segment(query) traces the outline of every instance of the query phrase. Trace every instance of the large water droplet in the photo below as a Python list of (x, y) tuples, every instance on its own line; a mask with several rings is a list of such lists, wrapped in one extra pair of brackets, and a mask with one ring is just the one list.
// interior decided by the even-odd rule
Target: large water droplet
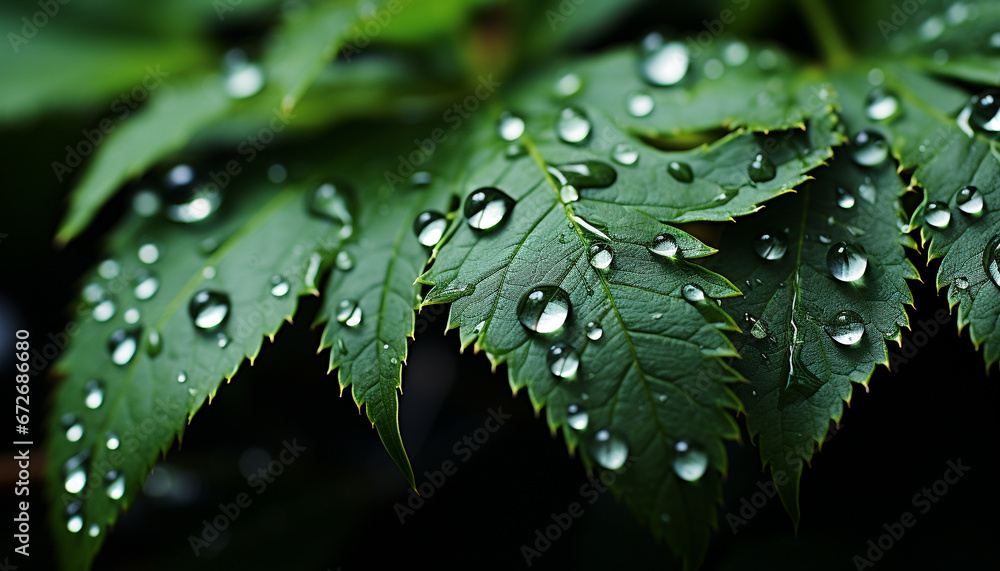
[(985, 272), (999, 289), (1000, 287), (1000, 235), (997, 235), (992, 238), (983, 254), (983, 267)]
[(938, 229), (944, 229), (949, 225), (951, 218), (951, 214), (948, 205), (943, 202), (932, 202), (927, 205), (924, 216), (926, 223)]
[(692, 303), (698, 303), (704, 301), (705, 297), (704, 289), (700, 286), (694, 283), (690, 283), (683, 286), (682, 290), (682, 294), (685, 299), (686, 300)]
[(672, 461), (672, 468), (676, 475), (682, 479), (691, 482), (697, 481), (703, 476), (707, 469), (708, 465), (708, 457), (706, 453), (688, 441), (680, 440), (674, 446), (674, 457)]
[(362, 311), (358, 303), (352, 300), (342, 300), (338, 305), (336, 317), (338, 322), (350, 327), (354, 327), (360, 324), (362, 320)]
[(218, 186), (213, 183), (209, 184), (197, 177), (193, 168), (185, 163), (173, 167), (166, 174), (161, 191), (161, 195), (166, 205), (164, 212), (165, 216), (172, 221), (184, 223), (196, 223), (208, 218), (217, 211), (222, 201), (222, 195)]
[(467, 219), (467, 223), (473, 228), (479, 230), (488, 230), (496, 227), (515, 206), (515, 201), (503, 191), (493, 187), (485, 187), (474, 191), (467, 197), (464, 208), (464, 213)]
[(967, 214), (978, 214), (982, 212), (984, 203), (982, 195), (975, 186), (968, 185), (962, 188), (957, 192), (955, 198), (956, 204), (961, 211)]
[(865, 112), (868, 118), (874, 121), (884, 121), (896, 117), (901, 110), (901, 104), (899, 98), (893, 91), (882, 88), (874, 88), (868, 95), (865, 102)]
[(571, 347), (562, 343), (558, 343), (550, 347), (547, 354), (547, 363), (552, 374), (560, 378), (567, 379), (571, 379), (575, 377), (579, 366), (579, 357), (576, 351)]
[(856, 312), (849, 310), (845, 310), (838, 313), (824, 326), (824, 330), (836, 343), (847, 346), (853, 345), (860, 341), (864, 334), (864, 322), (861, 316)]
[(1000, 134), (1000, 90), (991, 88), (973, 97), (971, 104), (971, 114), (969, 122), (974, 129), (992, 138), (997, 138)]
[(274, 274), (270, 280), (270, 292), (272, 296), (280, 298), (288, 294), (290, 290), (290, 284), (286, 278), (279, 274)]
[(571, 428), (580, 431), (585, 430), (588, 424), (589, 416), (587, 412), (582, 407), (572, 404), (567, 407), (567, 422)]
[(634, 117), (646, 117), (654, 110), (654, 100), (650, 94), (643, 92), (632, 92), (627, 97), (626, 104), (628, 113)]
[(595, 459), (600, 465), (607, 469), (616, 470), (623, 467), (628, 457), (628, 446), (624, 438), (612, 430), (604, 429), (599, 431), (595, 434), (592, 447), (592, 451)]
[(617, 180), (617, 173), (614, 168), (606, 163), (598, 161), (580, 161), (582, 162), (556, 165), (548, 170), (560, 183), (572, 185), (579, 188), (605, 188), (610, 186)]
[(95, 379), (86, 382), (83, 389), (84, 393), (84, 402), (86, 407), (90, 409), (97, 409), (102, 405), (104, 398), (104, 387), (102, 382)]
[(575, 144), (583, 143), (589, 136), (592, 129), (592, 125), (585, 112), (578, 108), (572, 107), (563, 108), (559, 115), (556, 126), (556, 131), (559, 138), (566, 143)]
[(441, 240), (447, 227), (448, 222), (444, 214), (434, 211), (424, 211), (419, 214), (414, 223), (413, 230), (419, 243), (426, 247), (433, 247)]
[(633, 146), (627, 143), (618, 143), (612, 148), (611, 155), (612, 160), (618, 164), (625, 166), (630, 166), (636, 164), (639, 158), (639, 153)]
[(231, 305), (229, 296), (221, 292), (209, 290), (202, 290), (193, 295), (188, 306), (190, 317), (197, 328), (204, 331), (210, 331), (222, 325), (228, 317)]
[(763, 259), (768, 260), (779, 260), (784, 256), (787, 250), (787, 241), (784, 235), (775, 233), (763, 233), (756, 238), (753, 245), (754, 250), (757, 255)]
[(850, 242), (841, 241), (831, 246), (826, 256), (827, 265), (833, 277), (842, 282), (852, 282), (862, 277), (868, 267), (868, 258), (864, 249), (861, 245)]
[(586, 326), (586, 334), (589, 339), (593, 341), (599, 340), (603, 335), (603, 329), (600, 323), (595, 321), (589, 321)]
[(673, 258), (677, 254), (678, 248), (676, 240), (673, 235), (667, 233), (663, 233), (656, 236), (650, 246), (648, 246), (649, 251), (653, 253), (661, 256)]
[(124, 365), (131, 361), (137, 350), (139, 341), (140, 330), (137, 327), (132, 329), (118, 329), (110, 334), (107, 345), (113, 363), (120, 366)]
[(525, 129), (525, 124), (523, 119), (519, 116), (510, 112), (504, 111), (499, 117), (497, 127), (497, 131), (500, 137), (506, 141), (514, 141), (521, 137)]
[(666, 42), (662, 35), (656, 32), (652, 32), (643, 39), (641, 46), (640, 73), (647, 82), (657, 86), (669, 86), (674, 85), (681, 81), (687, 73), (690, 62), (690, 55), (684, 44), (678, 41)]
[(776, 175), (776, 168), (772, 160), (766, 155), (762, 153), (758, 153), (751, 162), (747, 169), (748, 175), (753, 182), (765, 182), (774, 179)]
[(590, 255), (589, 262), (595, 268), (603, 270), (609, 267), (613, 261), (614, 255), (613, 249), (610, 245), (603, 243), (594, 243), (589, 250)]
[(571, 304), (568, 294), (558, 286), (548, 285), (539, 285), (528, 290), (522, 295), (517, 308), (517, 316), (522, 325), (529, 330), (540, 333), (550, 333), (560, 329), (567, 319), (571, 310)]
[(158, 278), (155, 273), (140, 268), (135, 274), (134, 281), (134, 287), (133, 292), (136, 298), (140, 300), (147, 300), (153, 297), (158, 291), (160, 283)]
[(225, 55), (223, 63), (223, 72), (224, 90), (229, 97), (235, 99), (242, 99), (250, 97), (260, 92), (265, 82), (264, 72), (261, 66), (251, 62), (243, 50), (237, 48), (231, 50)]
[(836, 190), (836, 202), (839, 207), (845, 209), (850, 209), (856, 204), (856, 200), (853, 194), (849, 191), (839, 186)]
[(667, 165), (667, 172), (676, 180), (683, 183), (691, 183), (694, 179), (693, 171), (690, 165), (684, 162), (672, 161)]
[(889, 155), (889, 147), (887, 142), (883, 136), (875, 131), (867, 130), (862, 130), (856, 134), (853, 140), (852, 157), (855, 162), (861, 166), (872, 167), (877, 166), (886, 161)]
[(309, 208), (312, 213), (342, 225), (341, 236), (348, 237), (353, 233), (354, 215), (354, 205), (353, 196), (349, 192), (347, 188), (342, 185), (337, 186), (331, 183), (324, 183), (314, 190), (310, 196)]

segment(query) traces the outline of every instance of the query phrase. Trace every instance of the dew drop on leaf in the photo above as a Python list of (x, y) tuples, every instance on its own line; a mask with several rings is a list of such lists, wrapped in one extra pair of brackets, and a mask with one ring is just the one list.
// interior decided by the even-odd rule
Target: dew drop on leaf
[(897, 95), (893, 91), (876, 86), (868, 95), (865, 102), (865, 113), (870, 120), (877, 121), (883, 121), (891, 119), (897, 116), (901, 110), (901, 104)]
[(216, 335), (216, 343), (219, 348), (224, 348), (228, 346), (232, 339), (224, 332), (219, 331)]
[(353, 217), (354, 205), (353, 197), (343, 185), (338, 186), (328, 182), (319, 186), (310, 194), (309, 209), (313, 214), (342, 225), (341, 237), (349, 237), (353, 232), (354, 215)]
[(975, 186), (970, 185), (959, 189), (955, 197), (956, 204), (961, 211), (965, 213), (974, 215), (982, 212), (984, 203), (982, 195)]
[(229, 296), (221, 292), (210, 290), (201, 290), (193, 295), (189, 303), (189, 314), (195, 326), (202, 331), (211, 331), (223, 324), (228, 317), (231, 305)]
[(706, 471), (708, 466), (708, 458), (704, 451), (687, 441), (681, 440), (674, 445), (674, 456), (672, 462), (672, 468), (676, 475), (685, 481), (692, 482), (698, 481), (702, 477)]
[(250, 61), (243, 49), (235, 48), (225, 54), (223, 62), (223, 80), (224, 90), (228, 97), (235, 99), (245, 99), (257, 94), (263, 88), (265, 81), (264, 71), (261, 66)]
[(159, 332), (155, 330), (150, 330), (147, 336), (147, 353), (152, 357), (159, 355), (163, 347), (162, 339)]
[(139, 300), (147, 300), (153, 297), (158, 291), (160, 284), (159, 280), (155, 273), (144, 269), (140, 269), (135, 274), (133, 282), (134, 284), (133, 294)]
[(439, 212), (429, 210), (420, 213), (414, 222), (413, 229), (419, 243), (426, 247), (433, 247), (440, 241), (443, 236), (448, 224), (445, 215)]
[(63, 416), (61, 420), (67, 441), (72, 442), (78, 442), (83, 437), (84, 431), (84, 427), (82, 423), (75, 415), (68, 413)]
[(862, 277), (868, 267), (868, 257), (863, 247), (852, 242), (841, 241), (831, 246), (826, 256), (827, 266), (833, 277), (842, 282), (852, 282)]
[(531, 288), (522, 295), (517, 308), (517, 316), (522, 325), (529, 330), (539, 333), (550, 333), (560, 329), (567, 319), (571, 310), (571, 304), (568, 294), (558, 286), (550, 285), (540, 285)]
[(493, 187), (484, 187), (473, 192), (467, 197), (464, 208), (464, 213), (467, 219), (467, 223), (473, 228), (479, 230), (489, 230), (500, 224), (515, 205), (515, 201), (503, 191)]
[(970, 124), (976, 130), (994, 139), (1000, 137), (1000, 89), (991, 88), (973, 97), (971, 104), (971, 111)]
[(869, 177), (866, 177), (864, 182), (858, 185), (858, 194), (862, 199), (871, 204), (876, 203), (876, 188)]
[(705, 297), (705, 293), (702, 287), (693, 283), (688, 283), (682, 287), (682, 294), (684, 299), (692, 303), (698, 303), (704, 301)]
[(105, 445), (107, 449), (112, 450), (116, 450), (120, 445), (120, 440), (117, 435), (113, 432), (108, 432), (105, 436)]
[(651, 244), (648, 248), (651, 253), (665, 257), (673, 258), (677, 254), (678, 248), (676, 240), (673, 235), (667, 233), (663, 233), (656, 236)]
[(180, 372), (179, 370), (176, 379), (178, 383), (183, 383), (187, 381), (187, 374), (185, 371), (181, 370)]
[(92, 523), (88, 529), (88, 536), (93, 538), (100, 536), (100, 527), (97, 523)]
[(855, 197), (851, 192), (846, 189), (841, 187), (836, 187), (836, 202), (839, 207), (845, 209), (850, 209), (855, 205), (856, 201)]
[(761, 258), (767, 260), (779, 260), (784, 256), (787, 250), (787, 241), (784, 236), (774, 233), (763, 233), (755, 239), (753, 246), (755, 253)]
[(519, 115), (506, 111), (500, 114), (497, 125), (497, 133), (504, 141), (514, 141), (521, 137), (525, 129), (525, 124), (523, 119)]
[(850, 346), (859, 342), (864, 334), (864, 322), (862, 318), (858, 313), (851, 310), (845, 310), (839, 312), (830, 319), (824, 327), (825, 332), (829, 335), (832, 340), (841, 345)]
[(560, 199), (562, 203), (568, 204), (579, 200), (579, 194), (575, 186), (569, 185), (565, 185), (560, 188)]
[(342, 300), (338, 305), (336, 317), (338, 322), (350, 327), (354, 327), (360, 324), (362, 320), (362, 310), (357, 302), (353, 300)]
[(617, 180), (617, 173), (613, 167), (604, 162), (588, 160), (575, 163), (568, 163), (546, 168), (562, 185), (572, 185), (579, 188), (605, 188), (610, 186)]
[(87, 408), (92, 409), (97, 409), (102, 405), (104, 398), (104, 386), (101, 381), (94, 379), (86, 382), (84, 386), (84, 403)]
[(654, 109), (654, 101), (651, 95), (645, 92), (638, 91), (629, 93), (626, 100), (626, 105), (629, 115), (639, 118), (648, 116)]
[(119, 275), (121, 269), (119, 263), (113, 259), (106, 259), (99, 264), (97, 271), (99, 276), (107, 280), (113, 279)]
[(686, 76), (690, 62), (690, 54), (684, 44), (677, 41), (667, 42), (659, 32), (652, 32), (643, 39), (641, 44), (640, 65), (640, 72), (644, 80), (655, 86), (671, 86), (677, 84)]
[(87, 469), (89, 454), (89, 450), (84, 450), (69, 459), (63, 464), (62, 470), (64, 477), (64, 489), (68, 492), (73, 494), (78, 493), (85, 487), (87, 480)]
[(631, 145), (627, 143), (617, 143), (613, 148), (611, 152), (611, 158), (616, 163), (625, 166), (630, 166), (637, 163), (639, 156), (638, 151)]
[(931, 226), (939, 229), (943, 229), (947, 227), (951, 220), (951, 213), (947, 204), (943, 202), (932, 202), (927, 205), (924, 216), (925, 222)]
[(574, 107), (567, 107), (561, 110), (556, 125), (556, 132), (559, 138), (564, 142), (572, 144), (579, 144), (585, 142), (590, 135), (592, 128), (591, 121), (581, 109)]
[(272, 296), (279, 298), (284, 297), (290, 290), (290, 284), (286, 278), (279, 274), (275, 274), (270, 279), (270, 292)]
[(94, 307), (92, 311), (92, 315), (95, 321), (100, 322), (107, 322), (113, 317), (116, 311), (116, 307), (114, 301), (109, 297), (106, 298), (98, 302)]
[(82, 530), (84, 523), (82, 516), (79, 512), (82, 507), (82, 501), (73, 501), (66, 509), (65, 513), (67, 530), (71, 533), (77, 533)]
[(579, 357), (576, 351), (571, 347), (562, 343), (558, 343), (551, 346), (547, 353), (546, 360), (551, 373), (558, 378), (567, 379), (575, 378), (579, 364)]
[(159, 259), (160, 255), (159, 247), (154, 242), (147, 242), (139, 246), (137, 254), (140, 261), (146, 264), (153, 264)]
[(146, 189), (136, 192), (132, 200), (132, 207), (134, 212), (138, 215), (145, 218), (151, 217), (159, 212), (161, 207), (161, 201), (159, 196), (154, 191)]
[(578, 93), (581, 89), (583, 85), (582, 79), (576, 74), (571, 72), (565, 74), (558, 79), (555, 84), (554, 89), (555, 94), (560, 97), (569, 97)]
[(519, 143), (512, 143), (505, 148), (504, 155), (506, 159), (511, 160), (519, 158), (524, 156), (528, 154), (527, 150), (525, 146)]
[(104, 487), (107, 497), (113, 500), (119, 500), (124, 496), (125, 486), (125, 475), (115, 470), (111, 470), (104, 476)]
[(589, 421), (589, 415), (583, 408), (575, 404), (572, 404), (567, 407), (567, 422), (571, 428), (581, 431), (586, 429)]
[(667, 165), (667, 171), (676, 181), (684, 183), (691, 183), (694, 179), (693, 171), (690, 165), (684, 162), (672, 161)]
[(985, 272), (999, 289), (1000, 287), (1000, 235), (995, 235), (990, 241), (983, 254), (983, 267)]
[(595, 321), (591, 321), (586, 324), (586, 334), (589, 339), (594, 341), (600, 340), (603, 335), (603, 329), (600, 323)]
[(589, 263), (595, 268), (603, 270), (609, 267), (613, 260), (614, 256), (614, 252), (610, 245), (603, 243), (595, 243), (589, 247)]
[(889, 150), (888, 143), (882, 135), (874, 131), (868, 130), (862, 130), (857, 133), (852, 141), (852, 158), (858, 165), (869, 167), (875, 167), (885, 162), (889, 155)]
[(612, 470), (616, 470), (623, 467), (628, 457), (628, 446), (624, 438), (614, 431), (607, 429), (602, 429), (595, 434), (592, 446), (592, 451), (595, 459), (602, 467)]
[(171, 221), (189, 224), (199, 222), (208, 218), (217, 211), (222, 201), (222, 194), (215, 184), (207, 184), (197, 176), (193, 167), (187, 164), (180, 164), (173, 167), (167, 172), (161, 187), (161, 196), (165, 205), (164, 214)]
[(123, 319), (126, 323), (131, 324), (136, 324), (141, 319), (141, 315), (137, 307), (129, 307), (123, 314)]
[(754, 182), (765, 182), (774, 179), (776, 175), (776, 168), (772, 160), (766, 155), (762, 153), (758, 153), (751, 162), (747, 170), (749, 178)]
[(138, 347), (140, 330), (136, 328), (131, 329), (118, 329), (112, 332), (109, 336), (107, 346), (113, 363), (120, 366), (124, 365), (131, 361), (136, 352)]
[(355, 266), (355, 261), (352, 255), (347, 250), (341, 250), (337, 255), (335, 261), (336, 268), (341, 271), (350, 271)]

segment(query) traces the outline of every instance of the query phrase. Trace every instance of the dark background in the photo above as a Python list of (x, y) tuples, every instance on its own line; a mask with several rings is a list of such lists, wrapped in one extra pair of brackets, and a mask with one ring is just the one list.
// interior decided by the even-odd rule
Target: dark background
[[(360, 569), (392, 565), (498, 569), (524, 567), (520, 549), (574, 501), (584, 503), (586, 511), (532, 566), (539, 569), (672, 568), (678, 563), (609, 492), (591, 506), (579, 492), (587, 477), (578, 459), (569, 457), (561, 437), (552, 437), (543, 420), (535, 417), (526, 394), (512, 397), (503, 366), (493, 374), (485, 356), (459, 352), (457, 335), (443, 335), (446, 314), (424, 315), (428, 328), (412, 345), (401, 404), (402, 433), (419, 483), (450, 459), (459, 469), (401, 525), (393, 506), (410, 498), (407, 484), (348, 395), (340, 396), (334, 377), (325, 375), (328, 354), (316, 355), (320, 332), (307, 329), (319, 305), (311, 298), (304, 300), (295, 327), (285, 327), (251, 367), (246, 366), (190, 424), (182, 441), (157, 468), (158, 495), (143, 494), (120, 520), (96, 562), (95, 569)], [(917, 513), (917, 522), (876, 565), (876, 569), (996, 569), (997, 560), (998, 471), (995, 370), (988, 376), (982, 360), (950, 315), (925, 346), (913, 347), (914, 333), (904, 333), (903, 349), (893, 345), (894, 370), (877, 369), (867, 394), (858, 384), (838, 432), (815, 457), (802, 482), (802, 521), (797, 535), (777, 497), (770, 500), (734, 535), (724, 517), (767, 480), (748, 435), (731, 447), (725, 506), (703, 569), (845, 569), (905, 511)], [(7, 130), (0, 139), (0, 234), (0, 322), (3, 342), (13, 344), (12, 331), (27, 328), (36, 340), (63, 329), (82, 274), (101, 257), (101, 239), (126, 208), (123, 198), (112, 203), (85, 234), (60, 251), (51, 245), (70, 185), (56, 183), (49, 163), (100, 116), (61, 116)], [(581, 48), (592, 49), (637, 38), (655, 20), (696, 32), (717, 8), (700, 12), (654, 5)], [(292, 438), (308, 449), (258, 496), (241, 473), (241, 464), (257, 467)], [(187, 541), (242, 491), (253, 500), (218, 541), (195, 558)], [(936, 263), (927, 268), (914, 257), (924, 283), (912, 282), (917, 310), (909, 312), (916, 331), (948, 303), (933, 292)], [(972, 469), (926, 514), (918, 514), (910, 498), (943, 476), (949, 460), (959, 459)], [(513, 415), (466, 463), (452, 451), (454, 444), (484, 425), (492, 407)], [(809, 53), (809, 41), (793, 11), (758, 26), (757, 32)], [(27, 569), (54, 569), (44, 536), (42, 506), (33, 502), (33, 553)], [(57, 381), (50, 376), (32, 381), (32, 429), (38, 437), (46, 395)], [(16, 473), (9, 452), (0, 461), (6, 506)], [(33, 494), (41, 491), (41, 446), (34, 446)], [(0, 365), (9, 371), (10, 352), (3, 350)]]

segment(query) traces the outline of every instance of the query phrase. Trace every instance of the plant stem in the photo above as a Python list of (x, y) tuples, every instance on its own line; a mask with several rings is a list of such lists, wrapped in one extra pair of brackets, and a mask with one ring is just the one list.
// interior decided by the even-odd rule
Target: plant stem
[(832, 67), (838, 67), (850, 61), (852, 56), (831, 12), (824, 0), (798, 0), (800, 11), (817, 39), (820, 48), (827, 63)]

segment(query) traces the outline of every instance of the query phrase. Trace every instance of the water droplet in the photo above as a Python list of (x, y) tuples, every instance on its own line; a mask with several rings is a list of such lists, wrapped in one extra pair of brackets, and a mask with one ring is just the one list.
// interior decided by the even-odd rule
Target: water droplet
[(689, 164), (683, 162), (671, 161), (667, 167), (667, 172), (676, 180), (683, 183), (691, 183), (694, 179), (693, 170)]
[(346, 250), (342, 250), (336, 255), (335, 264), (336, 268), (341, 271), (348, 271), (352, 270), (355, 264), (355, 261), (352, 255)]
[(685, 284), (682, 289), (682, 294), (685, 299), (686, 300), (692, 303), (698, 303), (704, 301), (705, 297), (704, 289), (699, 285), (692, 283)]
[(605, 188), (610, 186), (617, 180), (617, 173), (614, 168), (606, 163), (598, 161), (583, 161), (576, 163), (568, 163), (547, 167), (548, 172), (562, 185), (570, 185), (580, 188)]
[(626, 104), (628, 113), (632, 116), (639, 118), (648, 116), (653, 110), (655, 105), (653, 97), (649, 94), (644, 92), (632, 92), (627, 97)]
[(115, 470), (112, 470), (107, 473), (104, 478), (105, 492), (108, 498), (115, 500), (121, 499), (124, 495), (126, 482), (125, 475)]
[(341, 237), (349, 237), (353, 232), (354, 215), (353, 217), (354, 206), (353, 197), (345, 187), (335, 185), (331, 183), (323, 183), (311, 193), (309, 205), (310, 211), (316, 215), (342, 225)]
[(222, 292), (207, 290), (202, 290), (193, 295), (188, 305), (189, 314), (197, 328), (206, 331), (212, 330), (220, 326), (228, 317), (231, 305), (229, 296)]
[(106, 322), (114, 316), (116, 309), (115, 302), (109, 297), (107, 297), (96, 304), (92, 311), (92, 315), (95, 321), (102, 322)]
[(159, 259), (160, 255), (159, 248), (155, 243), (148, 242), (141, 245), (138, 250), (138, 257), (140, 261), (146, 264), (153, 264)]
[(527, 148), (523, 145), (519, 143), (512, 143), (505, 148), (504, 155), (506, 159), (511, 160), (519, 158), (528, 154)]
[(180, 371), (179, 371), (176, 378), (178, 383), (182, 383), (186, 382), (187, 378), (188, 378), (186, 372), (182, 370)]
[(107, 345), (113, 363), (120, 366), (127, 364), (133, 357), (137, 351), (140, 331), (137, 327), (132, 329), (118, 329), (110, 334)]
[(953, 282), (956, 288), (960, 290), (964, 290), (968, 288), (970, 284), (969, 280), (964, 277), (957, 277)]
[(267, 173), (267, 177), (270, 182), (277, 184), (284, 182), (287, 178), (288, 174), (286, 167), (279, 163), (274, 163), (268, 167)]
[(592, 447), (592, 451), (596, 461), (602, 466), (607, 469), (616, 470), (623, 467), (628, 457), (628, 446), (624, 438), (616, 432), (606, 429), (598, 431), (595, 435)]
[(564, 203), (568, 204), (579, 200), (579, 194), (575, 186), (569, 185), (565, 185), (560, 188), (560, 200)]
[(96, 409), (100, 407), (103, 402), (104, 396), (104, 390), (103, 383), (97, 379), (87, 381), (84, 386), (84, 402), (87, 408), (92, 409)]
[(105, 443), (106, 447), (110, 450), (116, 450), (120, 445), (120, 440), (117, 435), (113, 432), (108, 432), (105, 437)]
[(763, 233), (755, 239), (753, 246), (754, 250), (759, 257), (766, 260), (779, 260), (784, 256), (787, 250), (787, 240), (783, 235), (771, 233)]
[(94, 537), (98, 537), (100, 533), (100, 527), (97, 523), (92, 523), (88, 529), (88, 536), (93, 538)]
[(852, 158), (858, 164), (862, 166), (871, 167), (877, 166), (886, 161), (889, 155), (889, 147), (887, 142), (882, 135), (874, 131), (866, 130), (862, 130), (857, 133), (853, 140)]
[(97, 271), (99, 276), (107, 280), (113, 279), (119, 275), (120, 271), (120, 266), (117, 261), (110, 259), (106, 259), (99, 264)]
[(123, 318), (126, 323), (131, 324), (137, 324), (141, 316), (139, 310), (135, 307), (131, 307), (126, 310), (123, 314)]
[(571, 304), (568, 294), (558, 286), (548, 285), (539, 285), (528, 290), (522, 295), (517, 308), (517, 316), (522, 325), (529, 330), (540, 333), (550, 333), (560, 329), (567, 319), (571, 310)]
[(931, 226), (940, 229), (944, 229), (949, 225), (951, 218), (951, 214), (947, 204), (943, 202), (932, 202), (927, 205), (924, 216), (925, 222)]
[(633, 146), (627, 143), (618, 143), (612, 148), (611, 155), (612, 160), (618, 164), (625, 166), (630, 166), (636, 164), (639, 158), (639, 153)]
[(414, 223), (413, 230), (419, 243), (426, 247), (433, 247), (441, 240), (447, 227), (448, 223), (445, 215), (435, 211), (424, 211), (419, 214)]
[(749, 48), (743, 41), (733, 41), (726, 45), (726, 46), (723, 50), (723, 58), (726, 64), (734, 67), (739, 66), (746, 62), (749, 57)]
[(137, 215), (146, 218), (153, 216), (159, 212), (161, 205), (160, 197), (153, 190), (140, 190), (133, 196), (132, 205), (133, 209)]
[(525, 124), (523, 119), (519, 116), (510, 112), (505, 111), (500, 114), (497, 126), (497, 131), (500, 137), (506, 141), (514, 141), (521, 137), (525, 129)]
[(570, 379), (575, 378), (579, 364), (579, 358), (577, 352), (572, 347), (559, 343), (550, 347), (547, 354), (547, 361), (550, 371), (557, 377), (565, 379)]
[(66, 439), (70, 442), (76, 442), (81, 439), (85, 431), (84, 426), (80, 420), (72, 414), (66, 414), (61, 418), (62, 425), (65, 430)]
[(241, 49), (236, 48), (231, 50), (225, 55), (223, 63), (223, 72), (224, 90), (229, 97), (235, 99), (242, 99), (250, 97), (260, 92), (265, 82), (264, 70), (258, 65), (249, 61), (246, 53)]
[(162, 339), (158, 331), (154, 330), (150, 330), (147, 336), (147, 353), (152, 357), (159, 355), (162, 350)]
[(690, 55), (684, 44), (678, 41), (666, 42), (662, 35), (656, 32), (652, 32), (643, 39), (641, 46), (641, 54), (640, 69), (642, 77), (648, 82), (657, 86), (672, 86), (681, 81), (687, 73), (690, 62)]
[(87, 467), (89, 456), (89, 450), (83, 450), (78, 454), (70, 458), (63, 464), (64, 482), (64, 487), (67, 492), (74, 494), (79, 493), (85, 487), (87, 480)]
[(672, 234), (664, 233), (656, 236), (651, 245), (647, 247), (651, 253), (662, 256), (672, 258), (677, 254), (678, 248), (676, 240)]
[(983, 267), (985, 272), (991, 279), (996, 286), (1000, 289), (1000, 235), (995, 235), (989, 243), (983, 254)]
[(871, 204), (874, 204), (876, 200), (876, 188), (869, 177), (866, 177), (864, 182), (858, 186), (858, 194), (862, 199)]
[(901, 104), (899, 98), (893, 91), (878, 87), (871, 90), (866, 99), (865, 104), (865, 112), (869, 119), (876, 121), (883, 121), (891, 119), (897, 116), (901, 110)]
[(603, 335), (603, 329), (600, 323), (593, 321), (589, 321), (586, 326), (586, 334), (589, 339), (593, 341), (599, 340)]
[(557, 96), (564, 97), (569, 97), (579, 92), (582, 87), (583, 83), (580, 77), (574, 73), (567, 73), (557, 80), (554, 89)]
[(957, 192), (955, 198), (956, 204), (961, 211), (967, 214), (978, 214), (982, 212), (983, 208), (983, 199), (982, 195), (975, 186), (970, 185), (962, 188)]
[(279, 274), (275, 274), (270, 279), (270, 292), (272, 296), (280, 298), (288, 294), (290, 290), (290, 284), (286, 278)]
[(650, 315), (653, 320), (658, 320), (662, 318), (663, 317), (663, 313), (657, 312)]
[(172, 221), (183, 223), (194, 223), (202, 221), (208, 218), (217, 211), (222, 201), (222, 195), (217, 185), (213, 183), (209, 184), (197, 177), (193, 168), (185, 163), (175, 166), (168, 171), (161, 189), (161, 196), (167, 205), (164, 211), (165, 216)]
[(677, 476), (684, 480), (691, 482), (697, 481), (703, 476), (707, 469), (708, 465), (708, 458), (707, 454), (694, 445), (687, 441), (681, 440), (674, 445), (674, 457), (672, 463), (673, 470)]
[(215, 237), (210, 236), (203, 239), (199, 244), (199, 252), (204, 256), (208, 256), (214, 253), (218, 249), (221, 244), (219, 240)]
[(768, 336), (768, 330), (767, 323), (762, 319), (758, 319), (751, 316), (745, 318), (748, 322), (752, 323), (750, 330), (750, 334), (757, 339), (762, 339)]
[(493, 187), (485, 187), (474, 191), (467, 197), (464, 208), (464, 213), (467, 219), (467, 223), (473, 228), (479, 230), (489, 230), (497, 226), (514, 207), (516, 202), (503, 191)]
[(776, 168), (772, 160), (766, 155), (762, 153), (758, 153), (751, 162), (747, 169), (748, 175), (753, 182), (765, 182), (774, 179), (776, 175)]
[(342, 300), (338, 305), (336, 317), (338, 322), (344, 324), (349, 327), (354, 327), (360, 324), (362, 320), (362, 310), (356, 301), (350, 300)]
[(596, 243), (591, 245), (589, 251), (590, 255), (589, 262), (595, 268), (603, 270), (609, 267), (613, 260), (614, 256), (614, 252), (610, 245), (603, 243)]
[(864, 335), (864, 322), (861, 316), (856, 312), (849, 310), (844, 310), (836, 314), (824, 327), (827, 334), (838, 344), (848, 346), (858, 343)]
[(589, 136), (592, 129), (592, 125), (588, 117), (581, 109), (573, 107), (566, 107), (560, 112), (556, 126), (556, 131), (559, 138), (566, 143), (575, 144), (583, 143)]
[(833, 277), (842, 282), (852, 282), (862, 277), (868, 267), (868, 258), (864, 249), (861, 245), (850, 242), (841, 241), (833, 245), (829, 250), (826, 257), (827, 265)]
[(422, 188), (430, 185), (433, 180), (433, 177), (431, 173), (426, 171), (417, 171), (411, 175), (408, 182), (412, 188)]
[(155, 273), (140, 268), (136, 273), (133, 281), (134, 285), (133, 293), (138, 300), (147, 300), (153, 297), (158, 291), (160, 283), (158, 278)]
[(855, 197), (847, 190), (841, 187), (836, 187), (836, 202), (839, 207), (845, 209), (850, 209), (855, 205), (856, 201)]
[(936, 39), (945, 31), (945, 23), (940, 17), (932, 16), (923, 22), (919, 28), (918, 32), (921, 38), (926, 41), (931, 41)]
[[(75, 513), (70, 513), (69, 509), (67, 509), (67, 530), (72, 533), (76, 533), (80, 532), (84, 524), (82, 516)], [(81, 504), (81, 502), (74, 502), (74, 504)]]
[(587, 412), (582, 407), (572, 404), (567, 407), (567, 422), (571, 428), (580, 431), (585, 430), (588, 424), (589, 416)]
[(722, 62), (717, 59), (712, 58), (705, 62), (703, 69), (704, 76), (710, 79), (718, 79), (724, 74), (725, 68)]
[(216, 343), (219, 348), (224, 348), (228, 346), (232, 339), (224, 332), (221, 331), (216, 333)]

